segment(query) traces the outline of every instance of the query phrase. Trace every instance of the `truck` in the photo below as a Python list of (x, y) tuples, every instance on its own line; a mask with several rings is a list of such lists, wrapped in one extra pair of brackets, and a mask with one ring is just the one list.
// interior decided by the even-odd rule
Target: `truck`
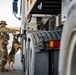
[[(26, 75), (75, 75), (76, 73), (76, 68), (75, 61), (76, 55), (75, 51), (76, 43), (76, 32), (75, 34), (76, 28), (76, 1), (74, 0), (13, 0), (13, 13), (17, 19), (21, 20), (20, 33), (21, 37), (21, 46), (22, 44), (21, 53), (21, 60), (23, 68), (23, 72), (24, 71)], [(20, 14), (20, 16), (16, 15), (19, 14)], [(19, 3), (21, 4), (18, 4)]]

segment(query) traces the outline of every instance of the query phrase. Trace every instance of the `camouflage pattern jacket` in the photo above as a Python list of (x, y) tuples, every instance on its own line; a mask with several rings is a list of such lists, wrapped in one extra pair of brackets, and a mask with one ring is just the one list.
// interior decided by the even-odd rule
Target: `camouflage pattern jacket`
[(7, 33), (9, 33), (9, 29), (5, 27), (6, 28), (0, 28), (0, 40), (3, 40), (2, 43), (3, 41), (2, 45), (7, 45), (8, 43), (9, 38), (9, 34)]
[(5, 28), (0, 28), (0, 35), (2, 32), (1, 38), (3, 35), (3, 39), (7, 39), (8, 42), (9, 38), (9, 30), (6, 26)]

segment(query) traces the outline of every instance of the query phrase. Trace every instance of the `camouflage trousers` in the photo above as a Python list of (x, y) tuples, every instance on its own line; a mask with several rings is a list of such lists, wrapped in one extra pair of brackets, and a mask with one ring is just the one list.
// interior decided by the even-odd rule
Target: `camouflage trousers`
[(0, 48), (0, 70), (2, 71), (3, 70), (5, 65), (7, 62), (7, 49)]

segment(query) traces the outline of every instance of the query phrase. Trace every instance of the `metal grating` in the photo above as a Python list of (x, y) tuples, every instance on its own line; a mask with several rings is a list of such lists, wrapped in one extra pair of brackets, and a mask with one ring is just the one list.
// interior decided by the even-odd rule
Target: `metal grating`
[[(32, 9), (33, 10), (29, 13), (34, 14), (47, 14), (56, 15), (61, 13), (61, 0), (37, 0), (37, 1)], [(42, 1), (42, 9), (40, 10), (39, 11), (38, 6)]]

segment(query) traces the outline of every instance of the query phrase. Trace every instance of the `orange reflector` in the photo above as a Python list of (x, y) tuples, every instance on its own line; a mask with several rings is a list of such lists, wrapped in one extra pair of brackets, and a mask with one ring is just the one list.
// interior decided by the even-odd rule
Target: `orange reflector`
[(54, 46), (54, 41), (50, 41), (49, 44), (49, 46), (53, 48)]
[(49, 41), (49, 47), (52, 48), (60, 48), (60, 40), (53, 40)]

